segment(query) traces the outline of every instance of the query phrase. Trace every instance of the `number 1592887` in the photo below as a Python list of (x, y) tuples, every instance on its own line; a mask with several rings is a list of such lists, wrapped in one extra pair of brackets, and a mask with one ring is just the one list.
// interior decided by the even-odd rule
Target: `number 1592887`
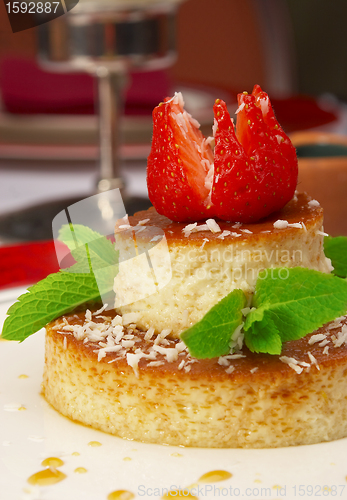
[(6, 3), (7, 11), (10, 14), (24, 13), (40, 14), (44, 13), (48, 14), (51, 13), (55, 14), (60, 4), (60, 1), (50, 2), (32, 2), (34, 1), (28, 3), (23, 1), (22, 2), (16, 1)]

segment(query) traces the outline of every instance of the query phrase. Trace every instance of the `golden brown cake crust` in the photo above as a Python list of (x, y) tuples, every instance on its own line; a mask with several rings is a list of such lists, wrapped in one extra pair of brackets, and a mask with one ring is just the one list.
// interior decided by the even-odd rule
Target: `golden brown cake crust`
[[(309, 206), (308, 203), (313, 199), (305, 193), (299, 193), (281, 210), (256, 223), (251, 223), (243, 224), (239, 227), (232, 227), (236, 224), (216, 219), (221, 231), (228, 230), (239, 234), (239, 242), (246, 241), (249, 243), (261, 244), (262, 241), (271, 239), (282, 241), (291, 236), (297, 232), (297, 228), (293, 227), (288, 227), (284, 229), (275, 229), (273, 225), (277, 220), (285, 220), (290, 224), (301, 222), (304, 223), (307, 229), (311, 228), (323, 223), (323, 210), (319, 205)], [(154, 226), (163, 230), (169, 245), (179, 242), (181, 244), (185, 241), (186, 245), (202, 244), (203, 239), (206, 237), (206, 233), (201, 231), (191, 233), (188, 238), (183, 239), (183, 234), (182, 230), (187, 226), (187, 223), (174, 222), (162, 215), (158, 214), (153, 207), (147, 210), (139, 212), (129, 218), (129, 222), (131, 226), (135, 226), (141, 221), (149, 219), (146, 223), (146, 226)], [(209, 232), (208, 237), (209, 241), (223, 245), (227, 245), (234, 236), (226, 236), (222, 241), (219, 237), (220, 233), (215, 233)], [(242, 232), (246, 229), (249, 233)]]
[[(70, 418), (121, 437), (147, 442), (176, 445), (207, 447), (272, 447), (307, 444), (341, 438), (347, 435), (347, 346), (334, 347), (335, 340), (347, 322), (345, 317), (338, 326), (327, 325), (302, 339), (286, 343), (281, 356), (253, 354), (243, 347), (243, 357), (220, 363), (220, 358), (209, 360), (192, 360), (185, 350), (175, 361), (169, 362), (163, 354), (158, 353), (156, 360), (160, 366), (150, 366), (154, 362), (140, 358), (138, 378), (124, 355), (109, 353), (98, 362), (98, 343), (86, 343), (54, 328), (58, 322), (48, 325), (46, 343), (46, 360), (43, 387), (45, 397), (59, 411)], [(136, 335), (141, 339), (129, 353), (139, 348), (144, 351), (154, 343), (143, 340), (144, 333), (136, 331)], [(325, 334), (329, 351), (318, 342), (310, 343), (311, 336)], [(299, 374), (283, 360), (282, 356), (296, 360), (302, 370)], [(67, 317), (69, 324), (82, 323), (83, 315)], [(178, 340), (170, 340), (166, 347), (177, 345)]]

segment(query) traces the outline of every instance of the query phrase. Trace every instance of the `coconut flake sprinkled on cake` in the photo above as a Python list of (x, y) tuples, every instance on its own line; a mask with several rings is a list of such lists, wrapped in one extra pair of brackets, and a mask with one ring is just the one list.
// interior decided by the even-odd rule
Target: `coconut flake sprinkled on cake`
[(319, 207), (320, 205), (320, 204), (317, 200), (313, 199), (314, 200), (310, 200), (308, 203), (308, 206), (311, 208)]
[(274, 228), (277, 229), (283, 229), (287, 228), (289, 223), (285, 220), (281, 220), (279, 219), (273, 223)]
[(291, 368), (297, 373), (299, 374), (303, 371), (303, 367), (301, 366), (299, 366), (299, 362), (294, 358), (292, 357), (282, 356), (278, 359), (282, 362), (286, 364)]
[(280, 229), (291, 228), (289, 227), (307, 230), (306, 227), (303, 222), (292, 223), (288, 223), (288, 221), (279, 219), (273, 223), (274, 228), (276, 229)]
[(150, 241), (151, 242), (155, 242), (163, 238), (163, 235), (157, 235), (153, 237)]
[(338, 332), (337, 336), (333, 341), (334, 347), (339, 347), (347, 343), (347, 325), (343, 325), (341, 330), (342, 331)]
[(312, 345), (318, 342), (320, 342), (327, 338), (326, 334), (315, 334), (317, 335), (312, 335), (308, 342), (309, 345)]
[(212, 233), (216, 233), (221, 232), (221, 228), (220, 227), (214, 219), (207, 219), (206, 222), (206, 224)]
[(309, 350), (308, 353), (307, 353), (310, 360), (312, 364), (316, 366), (317, 370), (320, 370), (320, 368), (316, 359)]
[(231, 235), (231, 231), (225, 230), (224, 230), (221, 235), (218, 236), (218, 238), (224, 240), (225, 237)]
[(205, 238), (204, 237), (203, 242), (200, 248), (202, 250), (207, 242), (209, 242), (209, 239)]

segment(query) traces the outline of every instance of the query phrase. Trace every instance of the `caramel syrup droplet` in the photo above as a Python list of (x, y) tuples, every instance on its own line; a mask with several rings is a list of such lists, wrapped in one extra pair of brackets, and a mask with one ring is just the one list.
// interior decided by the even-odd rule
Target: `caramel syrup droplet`
[(132, 492), (125, 490), (117, 490), (112, 492), (107, 496), (107, 500), (131, 500), (135, 498), (135, 496)]
[(61, 481), (66, 478), (65, 474), (58, 470), (53, 468), (48, 468), (38, 472), (29, 477), (27, 481), (33, 485), (43, 486), (47, 486), (55, 484)]
[(28, 375), (24, 374), (22, 374), (17, 377), (20, 379), (25, 379), (29, 378)]
[(49, 467), (56, 468), (61, 466), (65, 464), (64, 463), (60, 458), (54, 457), (49, 457), (42, 461), (41, 465), (45, 467)]
[(211, 471), (204, 474), (199, 478), (198, 482), (204, 482), (209, 483), (223, 481), (228, 479), (232, 477), (232, 474), (226, 471), (222, 470), (214, 470), (216, 471)]
[(79, 467), (75, 469), (74, 471), (75, 473), (84, 474), (82, 473), (87, 473), (87, 469), (86, 469), (83, 467)]
[(96, 441), (92, 441), (87, 444), (92, 447), (98, 447), (103, 445), (100, 442)]

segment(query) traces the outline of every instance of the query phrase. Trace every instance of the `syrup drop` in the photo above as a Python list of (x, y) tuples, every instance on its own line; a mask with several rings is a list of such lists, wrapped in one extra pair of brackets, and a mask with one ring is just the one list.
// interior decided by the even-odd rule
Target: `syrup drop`
[(125, 490), (117, 490), (112, 492), (107, 496), (107, 500), (131, 500), (135, 498), (135, 496), (132, 492)]
[(179, 453), (175, 452), (175, 453), (170, 454), (170, 456), (177, 457), (183, 457), (183, 455)]
[(24, 374), (22, 374), (17, 377), (20, 379), (25, 379), (29, 378), (28, 375)]
[(199, 478), (198, 482), (204, 482), (209, 483), (223, 481), (228, 479), (232, 477), (232, 474), (226, 471), (222, 470), (214, 470), (216, 471), (211, 471), (204, 474)]
[(80, 453), (78, 452), (74, 452), (73, 451), (72, 456), (80, 456)]
[(94, 447), (98, 447), (103, 445), (100, 442), (96, 441), (92, 441), (88, 443), (88, 446)]
[(88, 470), (83, 467), (79, 467), (75, 469), (74, 472), (77, 473), (82, 474), (88, 472), (86, 471)]
[(38, 472), (29, 477), (27, 481), (33, 485), (43, 486), (47, 486), (55, 484), (61, 481), (66, 478), (65, 474), (58, 470), (53, 468), (48, 468)]
[(125, 457), (124, 456), (123, 461), (130, 461), (133, 459), (130, 457)]
[(49, 467), (56, 468), (61, 466), (65, 464), (64, 463), (60, 458), (54, 457), (49, 457), (42, 461), (41, 465), (45, 467)]

